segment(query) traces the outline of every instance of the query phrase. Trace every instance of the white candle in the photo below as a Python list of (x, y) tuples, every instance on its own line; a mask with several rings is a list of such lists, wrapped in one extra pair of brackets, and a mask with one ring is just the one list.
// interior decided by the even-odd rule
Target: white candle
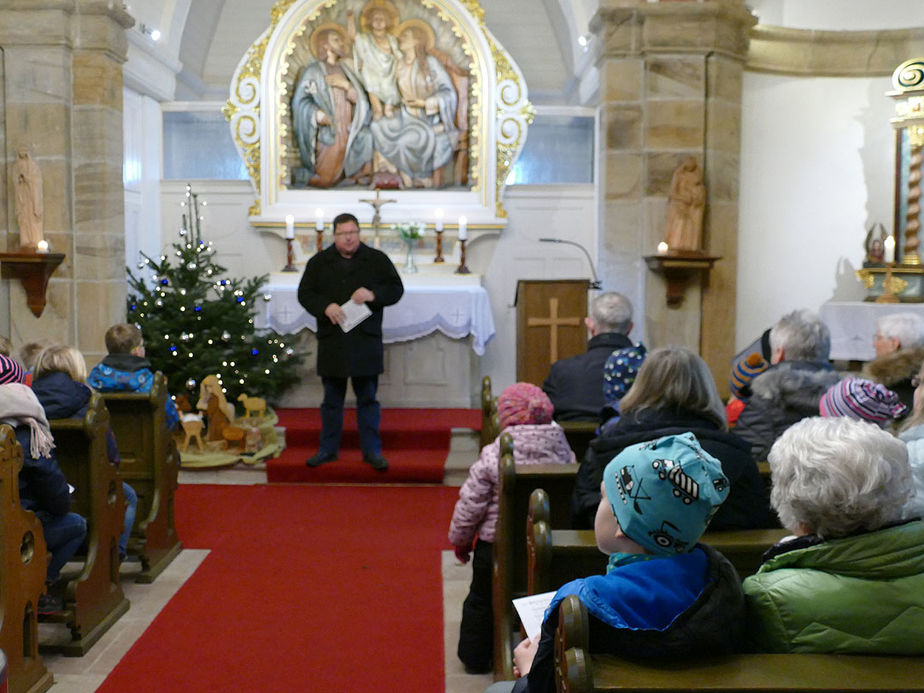
[(444, 213), (442, 209), (437, 209), (436, 212), (435, 231), (439, 232), (443, 231), (443, 219)]
[(895, 240), (893, 235), (889, 235), (884, 242), (884, 259), (885, 263), (893, 263), (895, 260)]
[(316, 221), (316, 230), (320, 231), (324, 231), (324, 226), (323, 209), (317, 207), (315, 211)]
[(286, 228), (286, 239), (294, 239), (294, 216), (290, 214), (285, 216)]
[(467, 218), (464, 216), (460, 216), (458, 222), (458, 240), (467, 240)]
[(658, 244), (657, 249), (657, 254), (662, 255), (667, 254), (669, 250), (669, 245), (663, 241)]
[(40, 240), (37, 244), (37, 253), (49, 253), (49, 243), (45, 240)]

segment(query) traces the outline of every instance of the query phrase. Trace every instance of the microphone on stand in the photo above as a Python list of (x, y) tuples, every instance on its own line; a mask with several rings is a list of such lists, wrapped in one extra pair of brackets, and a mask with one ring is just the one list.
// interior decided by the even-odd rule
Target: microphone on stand
[(585, 247), (579, 243), (573, 241), (556, 238), (538, 238), (539, 242), (565, 244), (577, 247), (583, 252), (586, 257), (594, 280), (590, 284), (590, 288), (593, 290), (599, 290), (603, 287), (601, 281), (598, 279), (592, 259), (589, 253)]

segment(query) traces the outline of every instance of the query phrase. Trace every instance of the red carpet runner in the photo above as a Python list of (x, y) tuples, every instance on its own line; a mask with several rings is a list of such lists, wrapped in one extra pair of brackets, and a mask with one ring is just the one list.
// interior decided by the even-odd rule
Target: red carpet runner
[(450, 429), (454, 427), (480, 429), (482, 413), (475, 409), (401, 409), (383, 408), (380, 430), (383, 444), (383, 455), (390, 465), (387, 472), (377, 472), (362, 461), (357, 430), (355, 409), (347, 409), (338, 461), (315, 468), (307, 468), (303, 462), (318, 450), (320, 431), (320, 413), (318, 409), (278, 409), (279, 425), (286, 428), (286, 448), (279, 458), (267, 460), (267, 481), (273, 483), (442, 483), (445, 460), (449, 449)]
[(186, 547), (210, 549), (211, 553), (98, 689), (102, 693), (155, 693), (229, 691), (340, 693), (355, 691), (401, 691), (405, 693), (430, 693), (443, 690), (444, 680), (440, 551), (449, 548), (446, 532), (458, 489), (444, 487), (230, 486), (181, 485), (176, 500), (176, 527)]

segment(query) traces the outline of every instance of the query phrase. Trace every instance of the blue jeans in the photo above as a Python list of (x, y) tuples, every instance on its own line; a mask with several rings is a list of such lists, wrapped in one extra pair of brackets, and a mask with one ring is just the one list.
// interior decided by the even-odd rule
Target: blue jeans
[(127, 483), (123, 482), (122, 484), (125, 501), (124, 528), (119, 540), (119, 547), (120, 557), (124, 557), (127, 552), (127, 546), (136, 515), (137, 498), (137, 494)]
[[(380, 406), (376, 398), (378, 381), (378, 375), (371, 376), (355, 376), (350, 378), (357, 403), (357, 419), (361, 449), (364, 456), (377, 456), (381, 454), (382, 445), (379, 433), (380, 417)], [(322, 377), (324, 396), (321, 406), (322, 427), (319, 452), (336, 456), (338, 452), (343, 425), (343, 415), (347, 378)]]
[(47, 569), (46, 582), (51, 583), (58, 579), (61, 569), (78, 550), (84, 542), (87, 532), (87, 524), (85, 518), (75, 513), (70, 513), (60, 516), (56, 516), (39, 510), (36, 514), (42, 525), (47, 549), (52, 555)]

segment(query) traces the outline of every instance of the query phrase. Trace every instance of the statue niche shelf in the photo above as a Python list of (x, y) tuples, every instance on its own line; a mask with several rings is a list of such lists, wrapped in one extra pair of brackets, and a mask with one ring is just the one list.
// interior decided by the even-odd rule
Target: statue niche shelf
[(49, 279), (55, 270), (65, 258), (65, 253), (21, 253), (0, 253), (0, 277), (7, 279), (19, 279), (26, 292), (28, 305), (35, 317), (40, 317), (46, 304), (46, 292)]
[(700, 251), (691, 251), (671, 250), (666, 253), (646, 256), (644, 258), (646, 263), (651, 270), (665, 277), (667, 284), (666, 298), (668, 307), (678, 307), (683, 301), (687, 286), (692, 278), (710, 270), (715, 262), (722, 257), (707, 255)]

